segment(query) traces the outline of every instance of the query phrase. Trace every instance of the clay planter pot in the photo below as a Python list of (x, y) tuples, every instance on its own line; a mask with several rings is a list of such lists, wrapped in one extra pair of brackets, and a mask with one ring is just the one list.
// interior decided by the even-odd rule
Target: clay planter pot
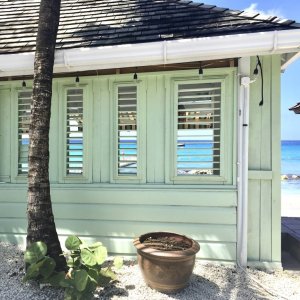
[[(188, 283), (194, 267), (196, 254), (200, 249), (199, 243), (185, 236), (173, 233), (165, 232), (154, 232), (142, 235), (134, 240), (134, 246), (136, 247), (137, 251), (138, 262), (142, 272), (145, 282), (152, 288), (164, 293), (174, 293), (186, 287)], [(152, 239), (169, 238), (187, 246), (182, 250), (158, 250), (151, 244), (142, 243), (151, 237)]]

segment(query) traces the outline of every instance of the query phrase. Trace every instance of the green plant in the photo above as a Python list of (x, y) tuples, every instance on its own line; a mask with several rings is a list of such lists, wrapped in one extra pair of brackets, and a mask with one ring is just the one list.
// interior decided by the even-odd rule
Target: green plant
[(25, 262), (28, 266), (24, 281), (32, 279), (38, 280), (41, 283), (47, 283), (59, 287), (65, 288), (65, 299), (70, 300), (89, 299), (93, 298), (94, 291), (99, 286), (104, 286), (112, 280), (116, 280), (116, 275), (112, 268), (118, 269), (122, 267), (123, 261), (119, 256), (115, 258), (112, 265), (102, 266), (107, 257), (107, 249), (100, 242), (90, 245), (88, 245), (75, 236), (69, 236), (65, 242), (65, 246), (69, 251), (64, 253), (69, 269), (68, 273), (55, 271), (55, 261), (47, 255), (47, 247), (45, 243), (41, 242), (33, 243), (26, 251), (24, 257)]

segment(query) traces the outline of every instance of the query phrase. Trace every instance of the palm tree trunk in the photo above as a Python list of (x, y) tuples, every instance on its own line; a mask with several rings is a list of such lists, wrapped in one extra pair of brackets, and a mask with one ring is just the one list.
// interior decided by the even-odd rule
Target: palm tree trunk
[(41, 0), (39, 17), (38, 32), (36, 42), (36, 49), (34, 67), (34, 72), (33, 89), (31, 107), (31, 117), (29, 133), (30, 140), (28, 161), (29, 165), (28, 178), (28, 194), (27, 215), (28, 219), (27, 240), (27, 246), (36, 241), (42, 241), (46, 243), (48, 248), (48, 255), (55, 259), (57, 266), (57, 270), (62, 270), (66, 269), (66, 263), (64, 257), (60, 255), (62, 251), (56, 230), (52, 208), (50, 193), (49, 172), (49, 133), (51, 110), (52, 83), (55, 47), (60, 13), (60, 0)]

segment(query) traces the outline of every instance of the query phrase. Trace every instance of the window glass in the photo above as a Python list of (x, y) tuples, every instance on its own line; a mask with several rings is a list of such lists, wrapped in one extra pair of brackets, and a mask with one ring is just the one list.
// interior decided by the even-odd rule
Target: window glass
[(83, 152), (84, 154), (83, 142), (84, 138), (83, 131), (84, 122), (83, 121), (83, 88), (73, 88), (67, 90), (67, 107), (66, 130), (66, 175), (72, 175), (74, 176), (83, 174)]
[(220, 135), (221, 113), (221, 82), (214, 83), (187, 83), (178, 85), (177, 106), (177, 135), (176, 164), (177, 176), (199, 176), (220, 175)]
[(137, 138), (137, 86), (120, 86), (117, 88), (118, 106), (118, 161), (117, 159), (118, 167), (118, 175), (130, 175), (136, 176), (137, 174), (138, 163), (137, 158), (138, 149)]
[(30, 107), (31, 101), (31, 91), (22, 91), (18, 93), (18, 174), (20, 175), (28, 173), (28, 158), (29, 136), (29, 129), (31, 109)]

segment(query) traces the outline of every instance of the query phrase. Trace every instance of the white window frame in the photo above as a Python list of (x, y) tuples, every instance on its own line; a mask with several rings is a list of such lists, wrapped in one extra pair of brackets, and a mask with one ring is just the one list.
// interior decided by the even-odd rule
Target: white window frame
[[(146, 121), (145, 112), (146, 108), (145, 97), (145, 86), (141, 80), (137, 81), (114, 81), (111, 83), (112, 97), (111, 101), (112, 105), (111, 112), (112, 110), (112, 137), (113, 135), (111, 150), (112, 148), (111, 170), (111, 183), (146, 183)], [(137, 175), (122, 175), (118, 174), (118, 106), (118, 87), (125, 87), (128, 86), (136, 86), (137, 90)]]
[[(92, 122), (88, 104), (89, 94), (89, 88), (87, 84), (73, 84), (67, 85), (62, 85), (60, 97), (60, 116), (59, 120), (60, 122), (58, 127), (60, 132), (59, 153), (61, 153), (60, 158), (60, 163), (59, 174), (60, 182), (65, 183), (88, 183), (92, 182), (92, 171), (90, 167), (91, 163), (92, 155), (92, 146), (90, 145), (91, 137), (91, 130)], [(67, 91), (71, 89), (83, 89), (83, 173), (80, 175), (67, 175), (67, 140), (66, 136), (67, 112)]]
[[(15, 149), (14, 154), (11, 159), (11, 169), (13, 173), (12, 174), (12, 181), (10, 182), (22, 183), (26, 183), (27, 181), (28, 173), (20, 174), (19, 175), (19, 170), (18, 166), (19, 162), (19, 127), (18, 116), (19, 102), (18, 104), (19, 97), (19, 93), (22, 92), (32, 92), (32, 87), (30, 86), (26, 86), (28, 87), (15, 87), (13, 91), (13, 97), (14, 101), (12, 101), (11, 117), (12, 125), (11, 127), (13, 132), (14, 132), (12, 141), (14, 141), (15, 145), (14, 149)], [(20, 81), (20, 85), (22, 84)]]
[[(174, 77), (169, 80), (169, 90), (167, 89), (166, 113), (169, 107), (170, 113), (165, 117), (169, 121), (170, 131), (167, 131), (166, 158), (168, 157), (168, 152), (170, 155), (170, 160), (166, 159), (166, 173), (167, 174), (166, 182), (170, 184), (198, 184), (200, 185), (233, 184), (233, 164), (232, 166), (234, 151), (233, 147), (234, 135), (233, 127), (235, 123), (234, 111), (235, 107), (234, 101), (235, 97), (234, 94), (233, 75), (232, 69), (227, 71), (223, 69), (223, 73), (208, 75), (203, 78), (193, 76), (187, 77)], [(213, 82), (221, 82), (221, 104), (220, 111), (221, 115), (220, 136), (220, 175), (195, 175), (191, 176), (187, 175), (177, 175), (177, 120), (178, 86), (179, 84), (198, 83), (210, 83)]]

